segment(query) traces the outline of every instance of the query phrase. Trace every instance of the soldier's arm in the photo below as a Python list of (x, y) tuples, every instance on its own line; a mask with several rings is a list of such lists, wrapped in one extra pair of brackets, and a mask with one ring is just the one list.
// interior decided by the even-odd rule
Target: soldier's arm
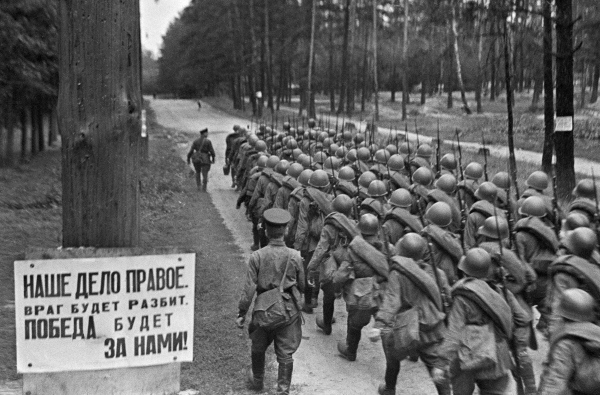
[(296, 256), (297, 257), (295, 261), (297, 273), (297, 286), (300, 292), (304, 293), (305, 289), (305, 283), (306, 279), (305, 278), (306, 274), (303, 267), (302, 260), (299, 256), (297, 252), (295, 252)]
[(300, 203), (298, 215), (298, 219), (294, 244), (294, 248), (300, 251), (303, 247), (305, 243), (308, 233), (308, 214), (309, 204), (304, 200)]
[(251, 210), (254, 208), (257, 203), (258, 199), (262, 197), (263, 193), (262, 189), (262, 178), (259, 178), (254, 190), (250, 201), (247, 207)]
[(465, 246), (467, 250), (476, 246), (476, 237), (478, 229), (477, 229), (475, 216), (479, 214), (475, 213), (468, 216), (465, 226), (464, 233), (464, 240)]
[(438, 351), (439, 358), (434, 365), (439, 368), (445, 370), (457, 356), (458, 349), (462, 343), (462, 339), (466, 324), (467, 312), (470, 307), (467, 303), (464, 298), (459, 296), (455, 300), (448, 316), (448, 328), (446, 336)]
[(284, 199), (285, 187), (280, 187), (282, 188), (279, 188), (276, 194), (273, 206), (275, 208), (287, 209), (284, 206)]
[(310, 277), (314, 272), (318, 271), (323, 261), (329, 257), (329, 250), (332, 245), (334, 241), (333, 239), (335, 236), (333, 230), (330, 225), (325, 225), (322, 230), (319, 241), (316, 247), (312, 258), (308, 266), (306, 275)]
[(247, 272), (245, 280), (240, 297), (238, 305), (239, 314), (244, 316), (250, 307), (256, 291), (258, 279), (258, 265), (252, 254), (247, 263)]
[(572, 340), (559, 340), (552, 348), (548, 356), (548, 360), (544, 365), (544, 369), (540, 379), (540, 383), (538, 389), (538, 394), (543, 395), (558, 395), (572, 393), (568, 385), (570, 380), (573, 376), (576, 368), (574, 359), (572, 354), (572, 350), (575, 344)]
[(375, 318), (376, 322), (375, 327), (379, 329), (386, 327), (393, 327), (395, 317), (402, 307), (401, 292), (400, 275), (396, 270), (392, 270), (389, 275), (384, 295), (382, 304)]
[(208, 144), (208, 149), (210, 154), (213, 159), (214, 160), (216, 156), (215, 152), (213, 148), (212, 142), (209, 139), (207, 146)]
[(191, 147), (187, 155), (187, 161), (189, 162), (195, 150), (195, 142), (193, 142)]

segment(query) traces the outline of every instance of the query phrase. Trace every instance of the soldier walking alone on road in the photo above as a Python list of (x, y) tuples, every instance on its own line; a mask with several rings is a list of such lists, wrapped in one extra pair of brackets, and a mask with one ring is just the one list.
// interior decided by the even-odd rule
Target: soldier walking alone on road
[(187, 163), (189, 164), (191, 159), (194, 166), (196, 182), (198, 190), (202, 187), (202, 191), (206, 192), (207, 189), (208, 175), (211, 165), (215, 163), (215, 152), (213, 148), (212, 143), (208, 138), (208, 129), (206, 128), (200, 131), (201, 137), (195, 140), (187, 156)]
[[(293, 360), (292, 356), (299, 346), (302, 338), (301, 317), (299, 303), (305, 282), (303, 266), (299, 252), (285, 246), (283, 239), (286, 226), (292, 217), (286, 210), (275, 208), (264, 211), (263, 217), (269, 242), (267, 246), (251, 254), (248, 263), (248, 272), (238, 305), (239, 313), (236, 322), (238, 327), (242, 327), (256, 291), (257, 296), (248, 330), (252, 343), (252, 375), (248, 382), (248, 388), (260, 392), (263, 388), (266, 349), (274, 342), (275, 352), (279, 364), (277, 384), (277, 394), (289, 394), (293, 367)], [(272, 303), (274, 299), (282, 303)]]

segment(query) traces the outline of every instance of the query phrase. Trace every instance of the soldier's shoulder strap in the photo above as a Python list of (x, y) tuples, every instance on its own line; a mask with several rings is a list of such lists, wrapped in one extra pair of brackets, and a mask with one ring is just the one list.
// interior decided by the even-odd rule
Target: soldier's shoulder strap
[(283, 178), (282, 185), (292, 191), (293, 191), (297, 188), (301, 186), (301, 185), (297, 180), (290, 176), (286, 176)]
[(596, 214), (595, 203), (589, 199), (578, 198), (571, 202), (567, 208), (567, 212), (570, 212), (574, 210), (582, 211), (586, 213), (589, 217), (593, 218)]
[(570, 322), (554, 333), (550, 340), (550, 346), (551, 348), (559, 341), (565, 338), (574, 338), (586, 341), (600, 342), (600, 326), (590, 322)]
[(283, 179), (284, 176), (276, 172), (272, 172), (269, 176), (270, 176), (270, 180), (274, 183), (279, 187), (283, 186), (282, 185)]
[(333, 211), (332, 206), (331, 200), (329, 196), (323, 192), (311, 187), (306, 188), (305, 196), (311, 201), (316, 203), (323, 214), (328, 215)]
[(549, 274), (552, 277), (559, 272), (564, 272), (573, 276), (584, 282), (587, 286), (589, 291), (596, 300), (600, 300), (600, 267), (587, 260), (574, 255), (565, 255), (559, 257), (550, 265)]
[(439, 227), (435, 225), (430, 224), (423, 229), (423, 232), (427, 233), (439, 246), (443, 250), (450, 256), (455, 264), (459, 264), (458, 263), (463, 254), (462, 247), (460, 241), (455, 238), (450, 232), (445, 231)]
[(370, 244), (359, 235), (353, 238), (349, 245), (349, 249), (372, 268), (381, 276), (387, 279), (389, 272), (389, 267), (386, 256), (372, 245)]
[(399, 223), (404, 227), (408, 227), (414, 232), (418, 233), (423, 230), (423, 226), (419, 219), (406, 210), (398, 207), (395, 207), (386, 214), (384, 218), (385, 221), (389, 220), (393, 220)]
[(440, 291), (434, 279), (429, 274), (419, 267), (417, 263), (413, 259), (399, 256), (393, 256), (392, 261), (391, 270), (395, 270), (405, 276), (421, 291), (435, 304), (438, 310), (442, 311), (442, 301)]
[(407, 176), (397, 171), (393, 171), (395, 172), (390, 173), (390, 177), (393, 182), (398, 185), (398, 187), (406, 189), (410, 188), (410, 182)]
[(486, 218), (493, 216), (495, 213), (501, 216), (503, 211), (499, 210), (494, 210), (494, 206), (490, 202), (483, 200), (479, 200), (472, 205), (468, 213), (476, 212), (482, 214)]
[(324, 224), (329, 224), (333, 226), (340, 231), (345, 233), (348, 238), (352, 239), (360, 234), (360, 233), (355, 222), (343, 214), (337, 212), (333, 212), (327, 216), (324, 221)]
[(352, 197), (356, 196), (357, 191), (357, 187), (353, 184), (352, 183), (347, 181), (342, 180), (337, 183), (336, 188), (343, 192), (343, 193), (347, 194)]
[(515, 232), (523, 231), (529, 233), (542, 243), (546, 248), (554, 253), (558, 250), (559, 242), (554, 231), (542, 222), (539, 218), (533, 217), (525, 218), (518, 221), (515, 225)]
[(465, 278), (457, 282), (452, 289), (452, 297), (462, 296), (468, 299), (477, 305), (485, 314), (489, 316), (497, 327), (501, 330), (505, 337), (512, 338), (512, 325), (513, 321), (511, 308), (503, 297), (493, 289), (483, 280), (471, 278)]

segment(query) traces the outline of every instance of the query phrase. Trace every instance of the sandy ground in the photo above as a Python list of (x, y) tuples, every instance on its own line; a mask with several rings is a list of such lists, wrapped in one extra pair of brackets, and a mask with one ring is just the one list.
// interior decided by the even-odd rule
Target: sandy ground
[[(367, 340), (364, 331), (356, 362), (348, 362), (337, 355), (336, 341), (345, 337), (346, 312), (343, 301), (337, 301), (335, 316), (337, 320), (331, 336), (326, 336), (315, 327), (315, 314), (305, 315), (306, 322), (303, 328), (303, 340), (299, 350), (295, 355), (295, 368), (293, 382), (296, 393), (305, 394), (361, 394), (376, 393), (376, 388), (383, 378), (385, 364), (381, 343), (372, 343)], [(246, 125), (248, 122), (213, 108), (204, 102), (201, 111), (193, 101), (181, 100), (150, 100), (151, 106), (156, 112), (158, 122), (165, 127), (178, 130), (189, 136), (189, 144), (179, 144), (181, 157), (185, 157), (193, 139), (199, 137), (198, 131), (206, 126), (209, 130), (209, 136), (217, 154), (217, 160), (211, 171), (208, 189), (213, 202), (233, 236), (237, 245), (247, 253), (252, 242), (251, 237), (250, 224), (246, 219), (243, 211), (234, 209), (237, 195), (231, 188), (231, 178), (224, 176), (221, 169), (224, 164), (225, 140), (226, 135), (231, 132), (234, 124)], [(435, 390), (422, 363), (403, 362), (397, 390), (410, 394), (433, 394)], [(541, 372), (541, 362), (547, 350), (547, 344), (540, 338), (540, 350), (531, 352), (537, 377)], [(529, 152), (525, 154), (534, 160), (537, 154)], [(490, 146), (492, 154), (500, 152)], [(321, 311), (320, 307), (316, 311), (317, 315)]]

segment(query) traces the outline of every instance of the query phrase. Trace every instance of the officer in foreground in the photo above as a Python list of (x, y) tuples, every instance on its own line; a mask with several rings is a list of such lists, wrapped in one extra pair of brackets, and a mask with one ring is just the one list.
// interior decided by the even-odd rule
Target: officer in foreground
[[(239, 311), (236, 323), (242, 329), (248, 311), (256, 293), (257, 295), (248, 329), (252, 344), (251, 348), (252, 374), (248, 381), (248, 389), (260, 392), (263, 388), (266, 349), (274, 342), (275, 352), (278, 363), (277, 394), (289, 394), (293, 367), (293, 355), (300, 345), (302, 335), (300, 306), (301, 294), (304, 290), (305, 278), (302, 262), (299, 252), (286, 247), (283, 239), (285, 228), (291, 217), (286, 210), (274, 208), (265, 211), (263, 217), (269, 242), (267, 246), (252, 253), (248, 261), (248, 271), (238, 305)], [(273, 305), (281, 305), (280, 311), (273, 310)], [(273, 299), (282, 303), (272, 303)]]
[(548, 395), (569, 394), (600, 394), (600, 327), (594, 324), (596, 303), (591, 295), (581, 289), (573, 288), (566, 290), (562, 293), (556, 313), (561, 321), (551, 339), (548, 355), (541, 378), (538, 394)]

